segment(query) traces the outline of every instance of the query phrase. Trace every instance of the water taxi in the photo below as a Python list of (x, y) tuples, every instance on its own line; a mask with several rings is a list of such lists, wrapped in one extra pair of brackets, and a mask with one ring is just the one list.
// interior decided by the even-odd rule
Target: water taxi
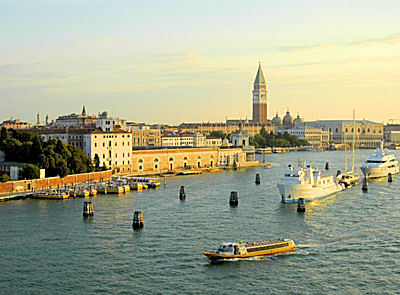
[(224, 259), (247, 258), (262, 256), (273, 255), (279, 253), (293, 251), (296, 249), (296, 245), (294, 241), (289, 239), (281, 239), (268, 240), (251, 242), (232, 242), (222, 243), (218, 249), (214, 251), (203, 252), (204, 255), (212, 261), (224, 260)]
[(132, 190), (141, 191), (143, 190), (143, 185), (141, 183), (135, 182), (130, 182), (130, 187)]
[(345, 189), (344, 183), (339, 183), (338, 180), (331, 175), (322, 176), (320, 171), (314, 168), (310, 165), (307, 165), (307, 168), (300, 167), (296, 168), (292, 165), (288, 165), (288, 169), (285, 171), (284, 176), (278, 184), (278, 188), (281, 195), (281, 203), (297, 203), (300, 197), (307, 201), (312, 201), (316, 199), (320, 199)]
[(124, 179), (128, 180), (130, 184), (131, 183), (141, 183), (142, 185), (145, 184), (149, 187), (152, 188), (157, 188), (161, 186), (161, 184), (158, 178), (142, 177), (121, 177)]
[(51, 190), (39, 191), (35, 192), (33, 195), (34, 198), (53, 199), (67, 199), (69, 196), (70, 195), (66, 192), (58, 190), (52, 189)]
[(399, 173), (399, 165), (397, 160), (394, 154), (389, 154), (387, 150), (383, 148), (383, 141), (381, 141), (380, 148), (378, 148), (374, 154), (367, 158), (366, 162), (362, 163), (361, 167), (361, 171), (362, 171), (366, 178), (373, 178), (386, 177), (390, 174), (395, 174)]

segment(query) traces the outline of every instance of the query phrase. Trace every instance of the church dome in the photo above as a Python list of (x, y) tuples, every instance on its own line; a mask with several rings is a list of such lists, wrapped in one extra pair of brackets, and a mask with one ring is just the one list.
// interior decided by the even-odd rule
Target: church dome
[(304, 125), (303, 124), (303, 121), (299, 115), (297, 115), (296, 119), (294, 119), (293, 123), (295, 127), (300, 126)]
[(276, 113), (276, 115), (272, 120), (272, 124), (276, 126), (280, 126), (282, 124), (282, 120), (281, 119), (278, 115), (278, 113)]
[(287, 111), (285, 116), (283, 118), (283, 125), (287, 127), (290, 127), (292, 125), (293, 121), (293, 120), (292, 116), (291, 116), (289, 111)]

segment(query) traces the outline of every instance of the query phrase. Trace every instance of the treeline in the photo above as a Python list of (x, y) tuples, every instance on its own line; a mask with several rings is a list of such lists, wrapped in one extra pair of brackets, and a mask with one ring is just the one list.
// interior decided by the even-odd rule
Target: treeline
[(290, 147), (305, 146), (309, 145), (309, 141), (301, 139), (294, 135), (290, 135), (288, 132), (275, 134), (271, 133), (267, 133), (264, 127), (260, 130), (260, 134), (256, 134), (254, 137), (250, 138), (250, 144), (256, 147), (256, 148), (261, 147)]
[(77, 147), (63, 143), (62, 141), (56, 139), (43, 142), (38, 135), (27, 132), (19, 132), (15, 130), (11, 130), (11, 135), (6, 128), (2, 128), (0, 132), (0, 149), (5, 153), (5, 161), (24, 163), (30, 163), (23, 167), (21, 178), (31, 179), (35, 178), (39, 178), (40, 169), (46, 169), (46, 177), (55, 176), (64, 177), (69, 174), (85, 173), (103, 169), (99, 167), (98, 160), (94, 165), (91, 159), (85, 154), (83, 150)]

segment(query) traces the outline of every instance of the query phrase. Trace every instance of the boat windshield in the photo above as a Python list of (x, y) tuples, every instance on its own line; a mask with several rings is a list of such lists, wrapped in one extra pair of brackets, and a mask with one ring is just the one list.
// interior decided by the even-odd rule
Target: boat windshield
[(215, 252), (220, 253), (225, 253), (229, 252), (229, 253), (233, 251), (233, 249), (232, 245), (221, 245), (219, 249)]

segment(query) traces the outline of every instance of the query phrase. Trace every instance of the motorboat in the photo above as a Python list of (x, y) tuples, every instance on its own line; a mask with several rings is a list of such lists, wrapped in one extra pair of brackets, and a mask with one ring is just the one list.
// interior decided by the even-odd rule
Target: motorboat
[(386, 177), (390, 174), (395, 174), (399, 173), (399, 167), (398, 162), (394, 154), (390, 154), (387, 149), (383, 149), (383, 141), (381, 141), (380, 148), (376, 149), (375, 153), (368, 157), (366, 161), (361, 165), (361, 170), (366, 178), (375, 178)]
[(280, 239), (267, 240), (251, 242), (228, 242), (222, 243), (218, 249), (214, 251), (207, 251), (202, 253), (212, 261), (216, 261), (230, 259), (247, 258), (272, 255), (284, 252), (295, 251), (296, 245), (294, 241), (289, 239), (285, 239), (279, 238)]

